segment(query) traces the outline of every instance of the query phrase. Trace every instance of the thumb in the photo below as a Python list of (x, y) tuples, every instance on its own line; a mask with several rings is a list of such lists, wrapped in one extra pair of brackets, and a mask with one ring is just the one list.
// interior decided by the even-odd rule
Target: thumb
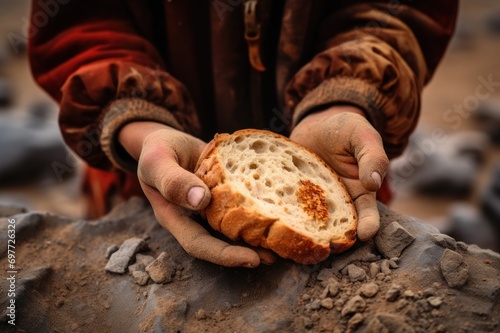
[(210, 191), (204, 182), (192, 173), (181, 167), (178, 162), (179, 159), (175, 150), (165, 146), (157, 146), (140, 155), (139, 164), (138, 175), (141, 181), (148, 185), (157, 189), (166, 200), (173, 203), (188, 209), (195, 210), (199, 210), (205, 208), (208, 204), (211, 198)]
[(359, 178), (364, 188), (369, 191), (378, 191), (389, 168), (389, 161), (384, 149), (380, 134), (366, 121), (366, 123), (360, 130), (353, 133), (354, 137), (353, 141), (354, 154), (358, 164), (359, 170)]

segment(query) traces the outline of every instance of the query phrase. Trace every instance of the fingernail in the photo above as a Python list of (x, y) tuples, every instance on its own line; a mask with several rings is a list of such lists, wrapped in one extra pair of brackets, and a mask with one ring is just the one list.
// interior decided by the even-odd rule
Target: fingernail
[(377, 172), (375, 172), (377, 171), (373, 172), (371, 176), (373, 180), (377, 183), (377, 184), (379, 188), (382, 184), (382, 180), (381, 175)]
[(204, 188), (197, 186), (195, 186), (190, 189), (188, 193), (188, 203), (195, 208), (199, 206), (203, 198), (204, 198), (205, 192)]

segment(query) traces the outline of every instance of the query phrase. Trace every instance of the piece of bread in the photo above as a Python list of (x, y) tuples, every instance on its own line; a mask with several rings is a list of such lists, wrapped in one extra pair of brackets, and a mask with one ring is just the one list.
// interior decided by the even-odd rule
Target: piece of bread
[(353, 245), (356, 239), (357, 215), (352, 201), (340, 177), (315, 153), (283, 136), (268, 131), (247, 129), (238, 131), (233, 134), (217, 134), (202, 153), (196, 167), (195, 174), (203, 180), (211, 190), (212, 199), (209, 205), (202, 213), (214, 229), (221, 232), (232, 240), (242, 239), (253, 246), (259, 246), (272, 250), (282, 257), (291, 259), (301, 264), (315, 264), (325, 259), (332, 253), (339, 253)]

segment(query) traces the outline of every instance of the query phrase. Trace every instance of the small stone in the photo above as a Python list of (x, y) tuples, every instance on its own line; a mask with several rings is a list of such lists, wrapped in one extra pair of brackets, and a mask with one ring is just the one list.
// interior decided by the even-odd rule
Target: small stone
[(321, 299), (320, 305), (325, 308), (328, 309), (332, 309), (334, 305), (333, 300), (333, 299), (328, 297), (322, 300)]
[(384, 257), (389, 258), (396, 257), (400, 257), (400, 256), (404, 249), (408, 246), (414, 241), (415, 237), (405, 229), (398, 223), (394, 221), (390, 224), (378, 232), (374, 239), (377, 248)]
[(203, 320), (207, 319), (207, 315), (205, 310), (204, 309), (200, 309), (196, 311), (195, 315), (195, 319), (198, 320)]
[(444, 248), (447, 248), (452, 250), (456, 250), (456, 243), (455, 239), (447, 235), (443, 234), (432, 234), (431, 237), (434, 243)]
[(135, 255), (136, 261), (136, 263), (143, 265), (145, 267), (152, 263), (155, 259), (154, 257), (149, 255), (144, 255), (139, 253)]
[(314, 323), (315, 322), (319, 321), (321, 317), (319, 313), (317, 312), (315, 312), (311, 314), (311, 319)]
[(106, 251), (106, 259), (109, 259), (113, 253), (114, 253), (119, 249), (116, 245), (112, 245), (108, 247)]
[(123, 274), (128, 266), (129, 263), (136, 253), (147, 248), (147, 244), (143, 239), (137, 238), (131, 238), (124, 241), (124, 242), (117, 251), (112, 254), (111, 255), (107, 264), (105, 268), (106, 271), (114, 273)]
[(363, 312), (366, 307), (366, 303), (362, 297), (358, 295), (356, 295), (347, 302), (343, 308), (340, 314), (344, 317), (350, 314), (356, 313), (359, 312)]
[(431, 315), (434, 317), (439, 317), (440, 315), (440, 311), (436, 309), (434, 309), (431, 311)]
[(387, 292), (385, 298), (387, 301), (392, 302), (396, 301), (399, 297), (401, 293), (400, 288), (399, 286), (395, 285), (393, 285)]
[(436, 289), (435, 289), (431, 287), (430, 288), (426, 288), (423, 292), (423, 296), (426, 297), (434, 296), (436, 293)]
[(442, 298), (433, 296), (429, 297), (428, 296), (427, 300), (431, 306), (436, 307), (436, 308), (440, 306), (443, 302)]
[(401, 299), (397, 302), (396, 309), (397, 311), (401, 311), (403, 309), (409, 304), (407, 300), (403, 299)]
[(391, 269), (395, 269), (399, 268), (399, 265), (397, 264), (398, 263), (392, 260), (388, 260), (388, 263)]
[(401, 316), (393, 314), (382, 313), (378, 313), (371, 319), (366, 328), (366, 333), (394, 332), (403, 333), (413, 333), (416, 331), (405, 322), (405, 318)]
[(345, 269), (347, 271), (349, 278), (351, 282), (362, 281), (366, 280), (366, 274), (365, 270), (353, 264), (349, 264)]
[(312, 297), (307, 293), (306, 293), (301, 296), (301, 300), (306, 301), (307, 301)]
[(132, 273), (133, 282), (141, 286), (143, 286), (147, 284), (149, 279), (149, 274), (144, 271), (137, 270)]
[(454, 251), (447, 249), (445, 249), (441, 258), (440, 262), (440, 266), (442, 274), (448, 284), (451, 288), (455, 288), (463, 286), (467, 281), (469, 277), (468, 265), (465, 262), (460, 254)]
[(352, 317), (350, 318), (347, 324), (347, 331), (350, 332), (354, 332), (359, 325), (364, 321), (364, 317), (361, 313), (357, 313)]
[(380, 267), (379, 266), (376, 262), (372, 262), (369, 267), (370, 277), (374, 279), (375, 279), (377, 275), (380, 271)]
[(128, 267), (129, 274), (131, 274), (136, 271), (145, 271), (145, 266), (142, 266), (144, 265), (137, 263), (135, 263), (129, 266)]
[(341, 311), (342, 307), (344, 306), (345, 302), (343, 299), (339, 299), (334, 302), (334, 304), (335, 308), (339, 311)]
[(403, 294), (405, 298), (413, 298), (415, 297), (415, 293), (411, 290), (405, 290)]
[(312, 310), (316, 310), (320, 309), (321, 305), (321, 300), (317, 299), (313, 301), (310, 305), (310, 309)]
[(167, 253), (163, 252), (153, 262), (146, 267), (146, 270), (149, 274), (152, 280), (156, 283), (168, 283), (172, 281), (172, 278), (175, 274), (175, 268), (176, 264), (170, 257)]
[(389, 275), (393, 272), (391, 272), (389, 260), (383, 260), (381, 264), (381, 272), (385, 274), (385, 275)]
[(328, 294), (333, 297), (337, 295), (339, 293), (341, 285), (340, 284), (336, 279), (330, 279), (328, 284), (327, 286), (328, 290)]
[(335, 279), (336, 281), (336, 278), (334, 274), (334, 270), (332, 269), (323, 269), (318, 273), (317, 278), (318, 281), (322, 282), (323, 287), (324, 287), (328, 284), (330, 279)]
[(379, 273), (376, 275), (376, 279), (379, 281), (383, 281), (385, 279), (386, 275), (383, 273)]
[(373, 282), (368, 282), (370, 283), (366, 283), (361, 286), (359, 291), (361, 295), (366, 297), (370, 298), (374, 296), (378, 293), (379, 289), (379, 287), (377, 284)]

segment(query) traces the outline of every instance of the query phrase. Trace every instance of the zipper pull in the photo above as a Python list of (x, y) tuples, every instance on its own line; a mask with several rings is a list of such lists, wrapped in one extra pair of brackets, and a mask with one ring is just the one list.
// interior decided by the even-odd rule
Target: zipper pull
[(266, 70), (262, 62), (260, 51), (260, 24), (258, 24), (256, 11), (257, 7), (257, 0), (247, 0), (245, 3), (244, 13), (245, 33), (245, 39), (247, 42), (249, 55), (249, 59), (250, 63), (255, 70), (262, 72)]

